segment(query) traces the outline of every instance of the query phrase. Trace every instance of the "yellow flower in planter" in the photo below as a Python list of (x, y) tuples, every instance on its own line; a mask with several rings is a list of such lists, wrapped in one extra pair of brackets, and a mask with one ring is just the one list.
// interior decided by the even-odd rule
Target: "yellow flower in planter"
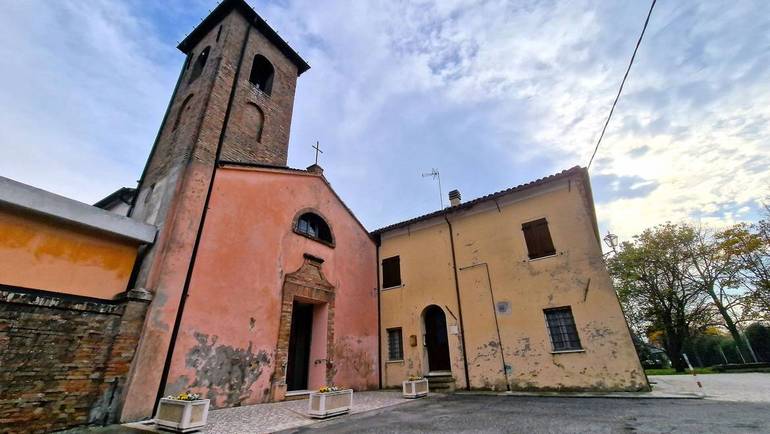
[(337, 392), (335, 391), (343, 390), (339, 387), (335, 386), (321, 386), (323, 387), (319, 388), (319, 392), (322, 393)]
[(174, 395), (170, 395), (166, 397), (166, 399), (170, 399), (184, 401), (194, 401), (199, 400), (201, 399), (201, 395), (197, 393), (192, 393), (188, 391), (189, 392), (183, 392), (175, 396)]

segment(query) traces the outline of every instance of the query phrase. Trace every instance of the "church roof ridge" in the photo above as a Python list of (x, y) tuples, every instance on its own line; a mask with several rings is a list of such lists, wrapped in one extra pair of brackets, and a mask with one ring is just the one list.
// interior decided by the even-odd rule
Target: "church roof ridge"
[(587, 169), (577, 165), (563, 171), (526, 183), (496, 192), (465, 202), (436, 211), (396, 223), (377, 229), (371, 232), (372, 235), (376, 235), (396, 229), (408, 226), (415, 223), (436, 217), (449, 214), (461, 210), (471, 208), (477, 204), (498, 198), (508, 194), (525, 190), (568, 177), (577, 174), (587, 175)]
[(220, 166), (235, 166), (248, 167), (270, 169), (280, 170), (292, 172), (304, 173), (309, 174), (314, 174), (308, 170), (295, 168), (284, 165), (277, 165), (264, 163), (248, 162), (229, 160), (219, 160), (217, 164)]
[(245, 0), (223, 0), (215, 9), (182, 40), (177, 47), (181, 51), (186, 54), (212, 29), (233, 9), (237, 10), (288, 58), (297, 66), (298, 70), (297, 74), (298, 76), (310, 69), (310, 65), (271, 27), (267, 23)]
[(316, 172), (308, 170), (294, 168), (286, 166), (249, 162), (244, 162), (220, 160), (218, 164), (221, 167), (232, 166), (259, 169), (267, 169), (271, 171), (293, 173), (316, 177), (323, 181), (343, 207), (353, 218), (358, 225), (371, 237), (371, 234), (364, 224), (361, 222), (353, 211), (339, 195), (328, 180), (323, 174), (323, 172)]

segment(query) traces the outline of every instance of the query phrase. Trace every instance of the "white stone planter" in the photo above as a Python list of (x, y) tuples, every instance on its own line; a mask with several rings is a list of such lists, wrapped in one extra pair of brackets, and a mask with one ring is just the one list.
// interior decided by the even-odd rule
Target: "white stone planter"
[(311, 393), (309, 399), (309, 407), (308, 412), (311, 417), (316, 418), (325, 418), (342, 414), (349, 412), (352, 406), (353, 389), (346, 389), (338, 391), (322, 393), (318, 392)]
[(210, 403), (210, 399), (204, 399), (192, 401), (185, 401), (173, 399), (163, 398), (160, 401), (155, 419), (156, 424), (160, 427), (184, 433), (201, 429), (206, 425), (208, 412)]
[(427, 396), (429, 391), (428, 380), (424, 378), (419, 380), (408, 380), (402, 382), (403, 393), (403, 397), (413, 399)]

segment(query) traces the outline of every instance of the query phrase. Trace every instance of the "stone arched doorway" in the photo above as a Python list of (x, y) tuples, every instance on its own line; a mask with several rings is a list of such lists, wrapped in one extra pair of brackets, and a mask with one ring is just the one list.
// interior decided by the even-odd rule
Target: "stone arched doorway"
[(432, 305), (425, 308), (422, 315), (425, 333), (425, 343), (427, 354), (429, 370), (431, 372), (451, 371), (447, 330), (446, 317), (443, 310), (438, 305)]

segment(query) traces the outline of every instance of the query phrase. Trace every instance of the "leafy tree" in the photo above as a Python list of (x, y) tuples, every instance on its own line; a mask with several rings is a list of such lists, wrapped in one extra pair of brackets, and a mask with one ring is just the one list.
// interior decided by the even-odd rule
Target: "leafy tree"
[(766, 362), (770, 362), (770, 326), (760, 323), (753, 323), (746, 328), (745, 334), (751, 344), (755, 354), (760, 361)]
[(741, 274), (741, 262), (738, 254), (743, 250), (739, 247), (740, 241), (735, 237), (736, 229), (732, 228), (721, 232), (715, 232), (708, 229), (684, 224), (680, 226), (684, 234), (684, 246), (687, 251), (685, 268), (688, 279), (696, 290), (700, 291), (709, 296), (722, 319), (725, 326), (738, 346), (739, 355), (741, 359), (750, 360), (750, 353), (746, 344), (739, 332), (734, 319), (730, 313), (731, 309), (742, 301)]
[(724, 232), (731, 243), (730, 247), (734, 250), (740, 265), (738, 272), (743, 279), (742, 282), (748, 291), (743, 304), (744, 315), (751, 319), (762, 319), (770, 322), (770, 209), (768, 209), (766, 218), (755, 224), (749, 225), (745, 224), (737, 225)]
[[(705, 367), (727, 363), (736, 363), (740, 362), (737, 355), (734, 351), (734, 341), (722, 331), (715, 327), (710, 326), (690, 337), (685, 346), (685, 350), (695, 364), (701, 367)], [(727, 353), (722, 349), (727, 347)]]
[[(690, 226), (667, 223), (644, 231), (641, 235), (635, 236), (633, 242), (623, 242), (614, 256), (608, 260), (608, 268), (615, 281), (617, 290), (625, 311), (636, 313), (647, 322), (650, 329), (658, 329), (663, 331), (663, 345), (667, 352), (675, 369), (680, 372), (684, 371), (686, 365), (682, 357), (683, 347), (692, 330), (704, 327), (713, 316), (714, 312), (708, 296), (692, 281), (689, 269), (693, 232)], [(637, 319), (636, 327), (642, 326)]]

